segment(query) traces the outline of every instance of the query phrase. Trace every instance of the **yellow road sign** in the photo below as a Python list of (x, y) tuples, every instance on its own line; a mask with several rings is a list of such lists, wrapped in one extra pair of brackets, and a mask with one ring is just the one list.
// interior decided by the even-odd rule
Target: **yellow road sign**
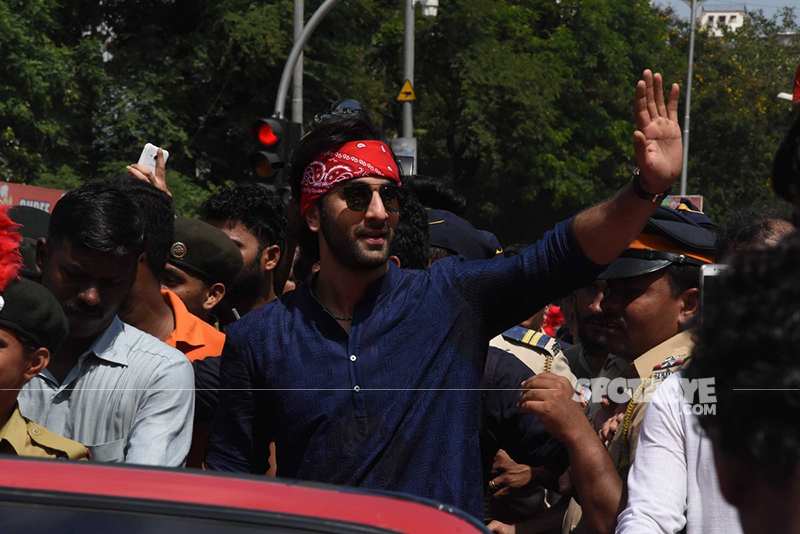
[(414, 90), (409, 80), (405, 80), (405, 81), (397, 97), (397, 101), (402, 102), (411, 102), (416, 100)]

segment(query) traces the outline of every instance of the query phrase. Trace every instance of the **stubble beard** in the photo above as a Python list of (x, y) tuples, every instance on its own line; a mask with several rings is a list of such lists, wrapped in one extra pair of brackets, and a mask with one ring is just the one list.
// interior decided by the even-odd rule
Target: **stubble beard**
[(340, 263), (354, 270), (367, 271), (379, 268), (386, 264), (390, 255), (390, 246), (395, 232), (385, 224), (386, 236), (385, 241), (380, 251), (374, 249), (371, 254), (363, 250), (359, 245), (358, 237), (350, 235), (336, 228), (335, 222), (329, 219), (320, 204), (320, 226), (322, 234), (331, 252)]

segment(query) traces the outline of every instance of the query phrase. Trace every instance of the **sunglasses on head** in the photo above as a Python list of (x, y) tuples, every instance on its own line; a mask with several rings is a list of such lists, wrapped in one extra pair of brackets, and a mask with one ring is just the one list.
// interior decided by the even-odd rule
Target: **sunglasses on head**
[[(356, 182), (344, 186), (341, 190), (348, 208), (353, 211), (357, 212), (366, 211), (372, 200), (373, 194), (375, 190), (372, 185), (361, 182)], [(387, 212), (399, 212), (401, 204), (401, 200), (403, 192), (399, 186), (386, 184), (379, 186), (377, 190)]]

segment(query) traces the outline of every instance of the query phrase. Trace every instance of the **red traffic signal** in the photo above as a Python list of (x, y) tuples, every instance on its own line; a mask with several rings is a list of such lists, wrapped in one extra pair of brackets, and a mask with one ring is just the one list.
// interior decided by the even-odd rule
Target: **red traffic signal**
[(286, 181), (288, 173), (287, 169), (292, 150), (299, 140), (302, 128), (300, 124), (290, 122), (288, 119), (280, 119), (274, 118), (257, 118), (250, 124), (250, 133), (253, 141), (248, 163), (252, 172), (258, 179), (277, 187)]
[(276, 119), (258, 119), (251, 124), (250, 129), (251, 133), (256, 139), (259, 144), (265, 147), (275, 147), (280, 144), (283, 139), (284, 133), (284, 129), (282, 123)]

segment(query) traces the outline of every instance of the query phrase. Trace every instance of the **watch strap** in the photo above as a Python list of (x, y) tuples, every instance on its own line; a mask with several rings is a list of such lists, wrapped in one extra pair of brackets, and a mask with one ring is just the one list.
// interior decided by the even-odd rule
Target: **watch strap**
[(653, 203), (660, 203), (670, 194), (672, 187), (663, 193), (655, 194), (649, 193), (642, 188), (641, 181), (641, 170), (637, 167), (633, 172), (631, 182), (634, 192), (641, 198)]

